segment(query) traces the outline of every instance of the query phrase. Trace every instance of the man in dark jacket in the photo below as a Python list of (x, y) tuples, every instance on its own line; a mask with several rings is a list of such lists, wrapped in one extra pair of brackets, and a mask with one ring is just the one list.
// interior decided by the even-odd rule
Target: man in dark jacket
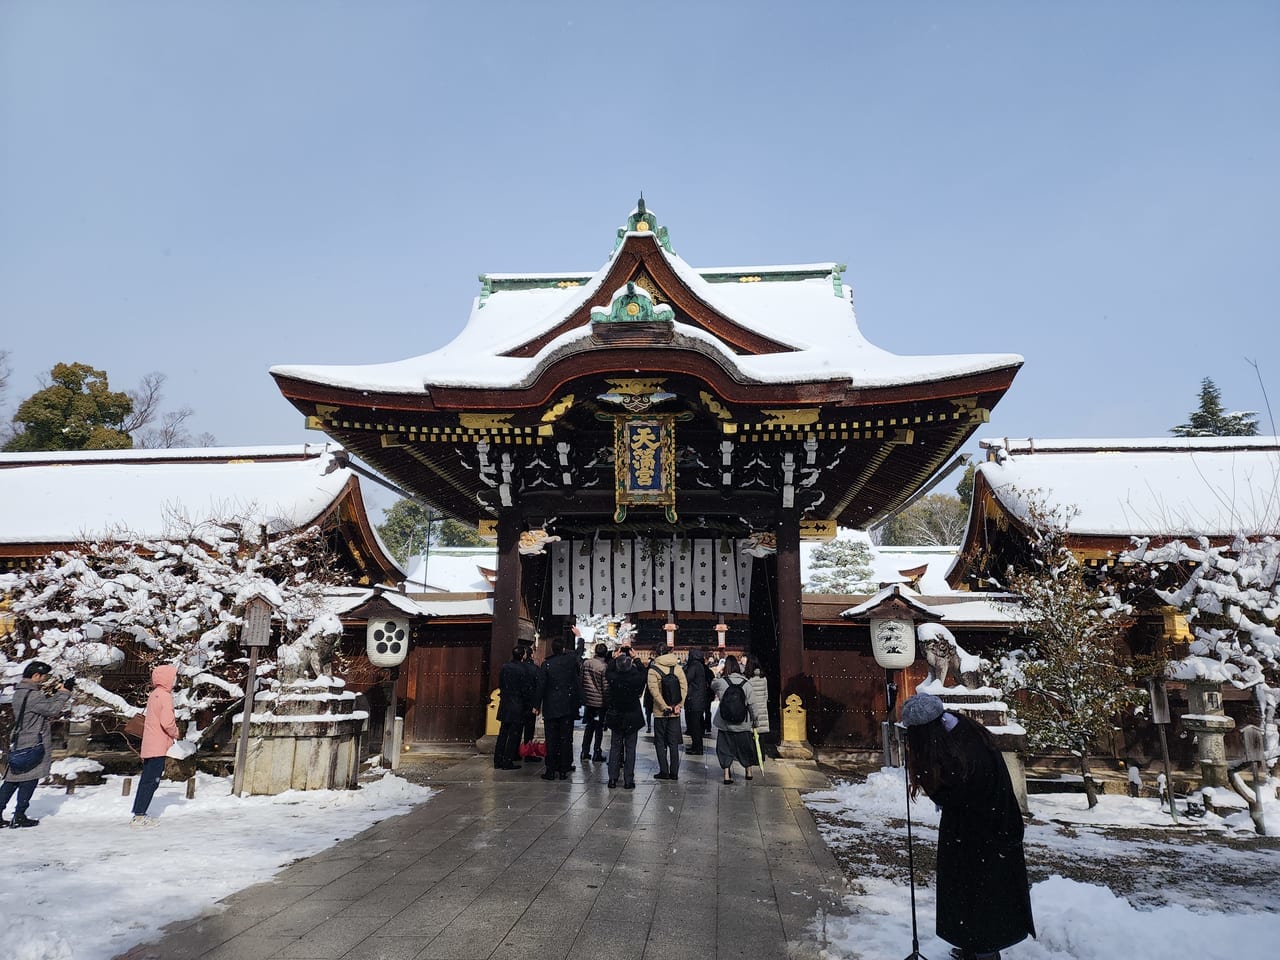
[(572, 766), (572, 748), (573, 724), (582, 703), (580, 658), (576, 655), (573, 634), (568, 632), (553, 642), (552, 656), (547, 658), (542, 666), (538, 691), (547, 743), (546, 769), (542, 775), (543, 780), (566, 779)]
[[(27, 817), (26, 812), (37, 784), (49, 774), (52, 761), (52, 742), (50, 722), (66, 710), (74, 684), (74, 679), (67, 679), (56, 693), (47, 694), (41, 689), (52, 673), (53, 668), (43, 661), (35, 660), (25, 666), (22, 679), (15, 688), (11, 705), (15, 719), (15, 727), (11, 733), (11, 749), (15, 751), (40, 745), (44, 748), (43, 759), (32, 768), (21, 773), (7, 768), (0, 792), (0, 827), (24, 828), (38, 826), (40, 821)], [(3, 819), (3, 810), (16, 792), (15, 814), (10, 822)]]
[(706, 730), (703, 724), (705, 711), (708, 703), (709, 673), (704, 660), (703, 650), (697, 648), (690, 650), (684, 670), (687, 683), (687, 693), (684, 707), (685, 721), (690, 743), (686, 755), (703, 755), (703, 738)]
[(524, 723), (527, 695), (527, 683), (523, 665), (526, 649), (517, 645), (513, 650), (511, 659), (501, 669), (499, 676), (499, 687), (500, 699), (497, 717), (500, 726), (494, 752), (494, 768), (501, 770), (517, 769), (520, 765), (515, 762), (521, 733)]

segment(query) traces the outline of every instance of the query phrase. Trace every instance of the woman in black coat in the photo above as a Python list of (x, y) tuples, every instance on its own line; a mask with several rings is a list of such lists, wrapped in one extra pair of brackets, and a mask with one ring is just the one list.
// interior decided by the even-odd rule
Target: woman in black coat
[(634, 771), (638, 733), (645, 725), (642, 697), (647, 687), (647, 672), (637, 668), (631, 657), (623, 653), (612, 661), (606, 671), (604, 700), (605, 706), (605, 724), (610, 731), (610, 746), (608, 758), (608, 788), (616, 788), (621, 774), (624, 789), (635, 789)]
[(1035, 934), (1022, 840), (1024, 823), (1005, 763), (985, 728), (963, 715), (948, 713), (939, 697), (919, 693), (903, 703), (902, 720), (907, 732), (907, 762), (912, 800), (922, 791), (941, 808), (937, 858), (937, 935), (956, 946), (951, 955), (958, 960), (999, 960), (1001, 950)]
[(499, 690), (500, 698), (497, 716), (500, 725), (494, 753), (494, 769), (516, 769), (519, 765), (516, 761), (528, 700), (527, 679), (523, 664), (526, 653), (525, 647), (516, 646), (509, 661), (501, 668), (499, 676)]

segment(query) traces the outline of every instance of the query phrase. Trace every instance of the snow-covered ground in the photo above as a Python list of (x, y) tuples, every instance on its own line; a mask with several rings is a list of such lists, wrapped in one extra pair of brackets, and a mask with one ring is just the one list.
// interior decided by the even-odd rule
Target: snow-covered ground
[(37, 787), (28, 815), (43, 822), (36, 828), (0, 830), (0, 928), (0, 954), (7, 960), (105, 960), (154, 937), (167, 923), (195, 916), (237, 890), (272, 877), (283, 865), (313, 854), (428, 799), (434, 791), (388, 775), (350, 791), (289, 792), (275, 797), (233, 797), (229, 779), (198, 775), (195, 799), (185, 799), (185, 784), (162, 781), (148, 812), (159, 819), (154, 828), (130, 828), (132, 797), (122, 797), (121, 777), (111, 776), (101, 786), (83, 786), (70, 796), (59, 787)]
[[(1154, 800), (1106, 795), (1092, 812), (1087, 810), (1082, 794), (1031, 796), (1032, 821), (1025, 839), (1038, 937), (1004, 951), (1005, 960), (1165, 960), (1176, 955), (1206, 960), (1275, 955), (1280, 946), (1280, 842), (1257, 839), (1248, 813), (1200, 819), (1176, 828)], [(883, 770), (861, 783), (848, 782), (804, 797), (829, 844), (845, 862), (853, 890), (845, 899), (849, 917), (819, 917), (815, 922), (829, 946), (830, 960), (905, 956), (911, 949), (911, 918), (906, 856), (905, 789), (901, 770)], [(938, 816), (933, 804), (923, 800), (912, 805), (917, 881), (917, 910), (921, 952), (932, 960), (946, 960), (950, 947), (933, 934), (935, 905), (932, 880)], [(1265, 806), (1269, 837), (1280, 836), (1280, 802)]]

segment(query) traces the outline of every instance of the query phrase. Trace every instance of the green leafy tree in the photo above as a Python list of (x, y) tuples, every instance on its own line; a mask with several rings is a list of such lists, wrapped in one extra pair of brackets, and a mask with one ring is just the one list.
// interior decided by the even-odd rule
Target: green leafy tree
[(822, 545), (815, 549), (810, 561), (811, 576), (805, 586), (805, 591), (813, 593), (845, 594), (865, 592), (873, 586), (871, 579), (872, 575), (871, 557), (868, 545), (861, 540), (847, 539), (836, 539)]
[(1256, 436), (1258, 431), (1256, 411), (1225, 412), (1221, 402), (1221, 392), (1211, 378), (1205, 377), (1201, 384), (1198, 409), (1192, 412), (1187, 422), (1173, 427), (1170, 431), (1173, 435), (1181, 437), (1230, 436)]
[(3, 448), (7, 451), (38, 451), (123, 449), (132, 447), (132, 440), (126, 428), (126, 421), (133, 410), (133, 401), (127, 393), (111, 391), (105, 372), (81, 363), (58, 364), (53, 367), (49, 384), (29, 397), (20, 404), (13, 418), (17, 430)]
[(400, 499), (384, 512), (384, 522), (377, 527), (379, 535), (397, 561), (403, 563), (411, 556), (427, 547), (442, 546), (465, 546), (484, 545), (485, 542), (473, 528), (453, 518), (445, 518), (412, 500)]
[(1067, 526), (1075, 511), (1064, 508), (1051, 509), (1032, 494), (1025, 519), (1031, 537), (1032, 561), (1025, 569), (1010, 570), (1002, 586), (1019, 599), (1006, 604), (1021, 636), (1000, 658), (993, 680), (1015, 698), (1017, 720), (1026, 730), (1031, 750), (1065, 749), (1078, 758), (1089, 808), (1097, 805), (1097, 790), (1090, 771), (1090, 753), (1108, 737), (1119, 715), (1142, 704), (1146, 697), (1132, 685), (1141, 670), (1122, 644), (1127, 626), (1117, 601), (1107, 589), (1093, 582), (1067, 546)]
[(970, 463), (966, 468), (956, 488), (958, 496), (967, 512), (971, 506), (976, 473), (976, 466)]

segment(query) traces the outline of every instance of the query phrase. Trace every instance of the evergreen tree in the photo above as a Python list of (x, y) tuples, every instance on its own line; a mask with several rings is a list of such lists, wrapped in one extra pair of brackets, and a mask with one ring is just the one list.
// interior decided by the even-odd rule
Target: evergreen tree
[(957, 494), (965, 509), (966, 513), (971, 508), (976, 472), (976, 466), (970, 463), (966, 468), (956, 488)]
[(865, 592), (873, 587), (871, 557), (868, 545), (860, 539), (836, 539), (815, 548), (810, 562), (811, 576), (805, 587), (806, 592), (815, 593), (844, 594)]
[(1257, 416), (1255, 411), (1225, 412), (1221, 402), (1220, 390), (1211, 378), (1205, 377), (1201, 384), (1198, 409), (1191, 413), (1188, 422), (1176, 426), (1169, 431), (1174, 435), (1181, 437), (1233, 436), (1255, 436), (1257, 432)]
[(444, 518), (413, 500), (400, 499), (384, 512), (384, 522), (376, 528), (385, 545), (398, 562), (403, 563), (411, 556), (429, 547), (440, 546), (483, 546), (485, 542), (473, 528), (453, 518)]
[(13, 418), (17, 430), (3, 449), (17, 452), (40, 451), (125, 449), (133, 445), (124, 423), (133, 409), (133, 401), (127, 393), (111, 391), (106, 373), (82, 363), (58, 364), (53, 367), (49, 384), (22, 402)]
[(1110, 593), (1089, 581), (1085, 570), (1067, 546), (1066, 529), (1072, 512), (1061, 508), (1052, 510), (1031, 496), (1026, 521), (1032, 537), (1033, 561), (1026, 569), (1010, 571), (1003, 586), (1018, 598), (1007, 607), (1024, 639), (1002, 655), (993, 679), (1016, 698), (1016, 718), (1027, 731), (1028, 744), (1033, 750), (1066, 749), (1078, 758), (1089, 808), (1097, 805), (1097, 793), (1088, 762), (1095, 745), (1107, 739), (1119, 714), (1142, 703), (1145, 698), (1134, 686), (1135, 663), (1121, 646), (1126, 626)]

